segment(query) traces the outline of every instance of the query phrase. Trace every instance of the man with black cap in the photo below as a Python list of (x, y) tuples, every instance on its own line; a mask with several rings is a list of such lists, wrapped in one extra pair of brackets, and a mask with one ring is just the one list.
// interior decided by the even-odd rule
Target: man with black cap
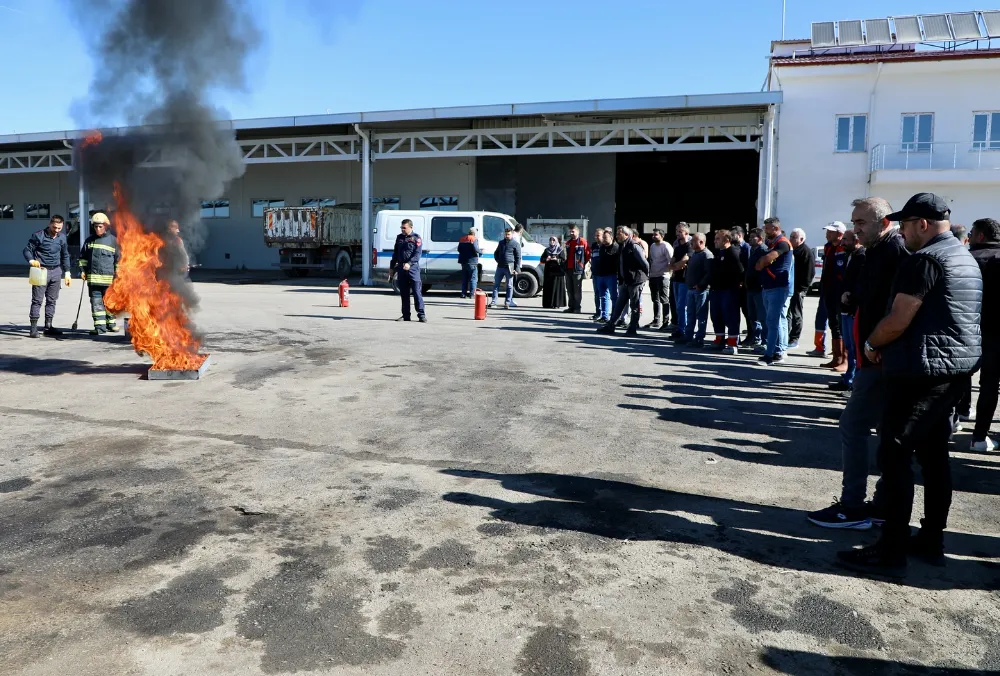
[[(967, 376), (978, 368), (981, 356), (980, 314), (983, 284), (979, 266), (968, 250), (952, 235), (948, 203), (932, 193), (920, 193), (912, 197), (901, 211), (886, 217), (899, 223), (907, 248), (914, 253), (901, 264), (893, 284), (889, 311), (863, 344), (866, 358), (882, 365), (886, 384), (886, 403), (881, 423), (879, 457), (885, 496), (885, 520), (879, 542), (865, 548), (840, 552), (837, 557), (851, 568), (867, 571), (899, 572), (906, 564), (907, 553), (937, 564), (943, 563), (943, 536), (952, 497), (948, 445), (951, 428), (951, 412), (962, 395)], [(910, 527), (914, 489), (912, 462), (914, 454), (921, 466), (924, 486), (924, 515), (919, 532), (911, 538)]]

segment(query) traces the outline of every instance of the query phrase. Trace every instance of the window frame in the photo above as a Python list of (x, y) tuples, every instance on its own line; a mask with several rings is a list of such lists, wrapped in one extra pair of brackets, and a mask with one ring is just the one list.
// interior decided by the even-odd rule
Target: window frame
[[(839, 154), (864, 153), (868, 151), (867, 137), (868, 133), (868, 113), (853, 113), (851, 114), (839, 114), (835, 115), (835, 125), (834, 152)], [(839, 133), (840, 122), (843, 118), (848, 120), (848, 128), (847, 149), (840, 149), (839, 144), (840, 137)], [(864, 137), (862, 140), (862, 146), (859, 150), (855, 148), (855, 142), (856, 122), (858, 118), (864, 118)]]
[[(495, 241), (499, 242), (504, 237), (504, 232), (507, 228), (514, 229), (505, 218), (489, 214), (484, 214), (482, 218), (482, 233), (480, 233), (482, 238), (487, 241)], [(489, 222), (487, 219), (494, 219), (502, 223), (503, 226), (495, 238), (490, 237)]]
[(375, 213), (382, 210), (401, 210), (401, 198), (397, 195), (384, 195), (386, 196), (374, 197), (372, 199), (372, 208)]
[(15, 220), (15, 205), (12, 203), (0, 203), (0, 220)]
[[(986, 111), (973, 111), (972, 137), (970, 152), (993, 152), (1000, 151), (1000, 110), (990, 110)], [(986, 138), (982, 141), (977, 141), (975, 137), (975, 130), (976, 118), (983, 115), (986, 119)], [(995, 120), (998, 124), (994, 125)]]
[[(458, 195), (426, 195), (420, 197), (418, 204), (420, 210), (455, 211), (460, 211), (459, 207), (460, 203)], [(434, 200), (437, 202), (432, 206), (424, 206), (424, 200)], [(438, 201), (442, 200), (454, 200), (454, 205), (448, 204), (443, 205)]]
[[(303, 197), (300, 201), (302, 207), (322, 208), (329, 207), (337, 206), (337, 199), (333, 197)], [(311, 201), (317, 202), (315, 204), (306, 204)]]
[[(263, 218), (263, 210), (267, 208), (279, 208), (286, 207), (286, 200), (282, 198), (255, 198), (251, 200), (251, 218)], [(255, 214), (255, 209), (259, 202), (261, 204), (261, 214)]]
[[(212, 200), (202, 200), (200, 210), (200, 219), (205, 220), (226, 219), (231, 217), (232, 201), (227, 198), (219, 198)], [(212, 203), (212, 215), (205, 215), (206, 205)], [(218, 210), (223, 208), (227, 210), (225, 215), (219, 215)], [(223, 205), (219, 203), (226, 203)]]
[[(24, 203), (25, 213), (25, 220), (46, 220), (50, 219), (52, 214), (51, 203)], [(29, 207), (39, 207), (44, 206), (45, 215), (29, 215)]]
[[(901, 113), (900, 122), (900, 152), (905, 153), (930, 153), (933, 147), (934, 139), (935, 113), (931, 112), (913, 112), (909, 113)], [(921, 141), (919, 135), (920, 130), (919, 121), (922, 116), (930, 116), (930, 138), (925, 141)], [(905, 122), (908, 117), (914, 118), (914, 141), (904, 141)], [(927, 147), (920, 147), (923, 145)]]

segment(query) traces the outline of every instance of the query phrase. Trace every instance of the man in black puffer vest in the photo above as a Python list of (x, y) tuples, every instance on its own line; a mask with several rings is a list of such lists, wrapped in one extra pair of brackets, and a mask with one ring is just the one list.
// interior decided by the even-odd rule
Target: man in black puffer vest
[[(886, 217), (899, 223), (907, 248), (914, 253), (901, 264), (893, 285), (889, 314), (878, 324), (863, 345), (867, 358), (882, 365), (886, 386), (886, 402), (880, 432), (879, 461), (886, 498), (885, 521), (878, 543), (862, 549), (840, 552), (838, 556), (850, 567), (866, 571), (898, 572), (905, 566), (907, 553), (937, 564), (943, 562), (943, 536), (952, 497), (948, 450), (952, 410), (963, 394), (967, 377), (979, 367), (981, 356), (981, 306), (984, 285), (976, 259), (951, 233), (950, 209), (943, 199), (931, 193), (918, 193), (909, 200), (901, 211)], [(914, 454), (921, 466), (924, 483), (924, 515), (918, 535), (911, 537), (910, 526), (914, 489), (912, 462)]]

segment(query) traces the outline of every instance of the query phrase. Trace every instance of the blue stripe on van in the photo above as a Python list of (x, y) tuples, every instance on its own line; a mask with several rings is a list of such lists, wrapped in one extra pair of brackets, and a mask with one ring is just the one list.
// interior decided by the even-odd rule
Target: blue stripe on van
[[(458, 253), (443, 252), (441, 253), (432, 253), (428, 252), (421, 255), (421, 258), (436, 260), (458, 260)], [(540, 263), (540, 256), (522, 256), (522, 261), (527, 262)], [(395, 251), (392, 249), (383, 249), (380, 254), (387, 254), (391, 256)]]

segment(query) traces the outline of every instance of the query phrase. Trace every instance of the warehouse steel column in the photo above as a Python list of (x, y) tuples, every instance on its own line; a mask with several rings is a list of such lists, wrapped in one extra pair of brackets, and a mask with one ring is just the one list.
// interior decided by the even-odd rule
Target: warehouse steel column
[(369, 133), (355, 123), (354, 128), (362, 140), (361, 159), (361, 190), (362, 212), (361, 216), (362, 228), (362, 250), (361, 255), (362, 261), (362, 274), (361, 285), (366, 286), (372, 285), (371, 272), (372, 261), (371, 257), (372, 243), (372, 197), (371, 174), (371, 147)]
[(762, 133), (761, 137), (759, 167), (758, 210), (757, 226), (761, 228), (764, 220), (772, 215), (773, 206), (772, 202), (773, 190), (772, 182), (773, 176), (773, 152), (775, 125), (775, 107), (771, 104), (764, 116)]

